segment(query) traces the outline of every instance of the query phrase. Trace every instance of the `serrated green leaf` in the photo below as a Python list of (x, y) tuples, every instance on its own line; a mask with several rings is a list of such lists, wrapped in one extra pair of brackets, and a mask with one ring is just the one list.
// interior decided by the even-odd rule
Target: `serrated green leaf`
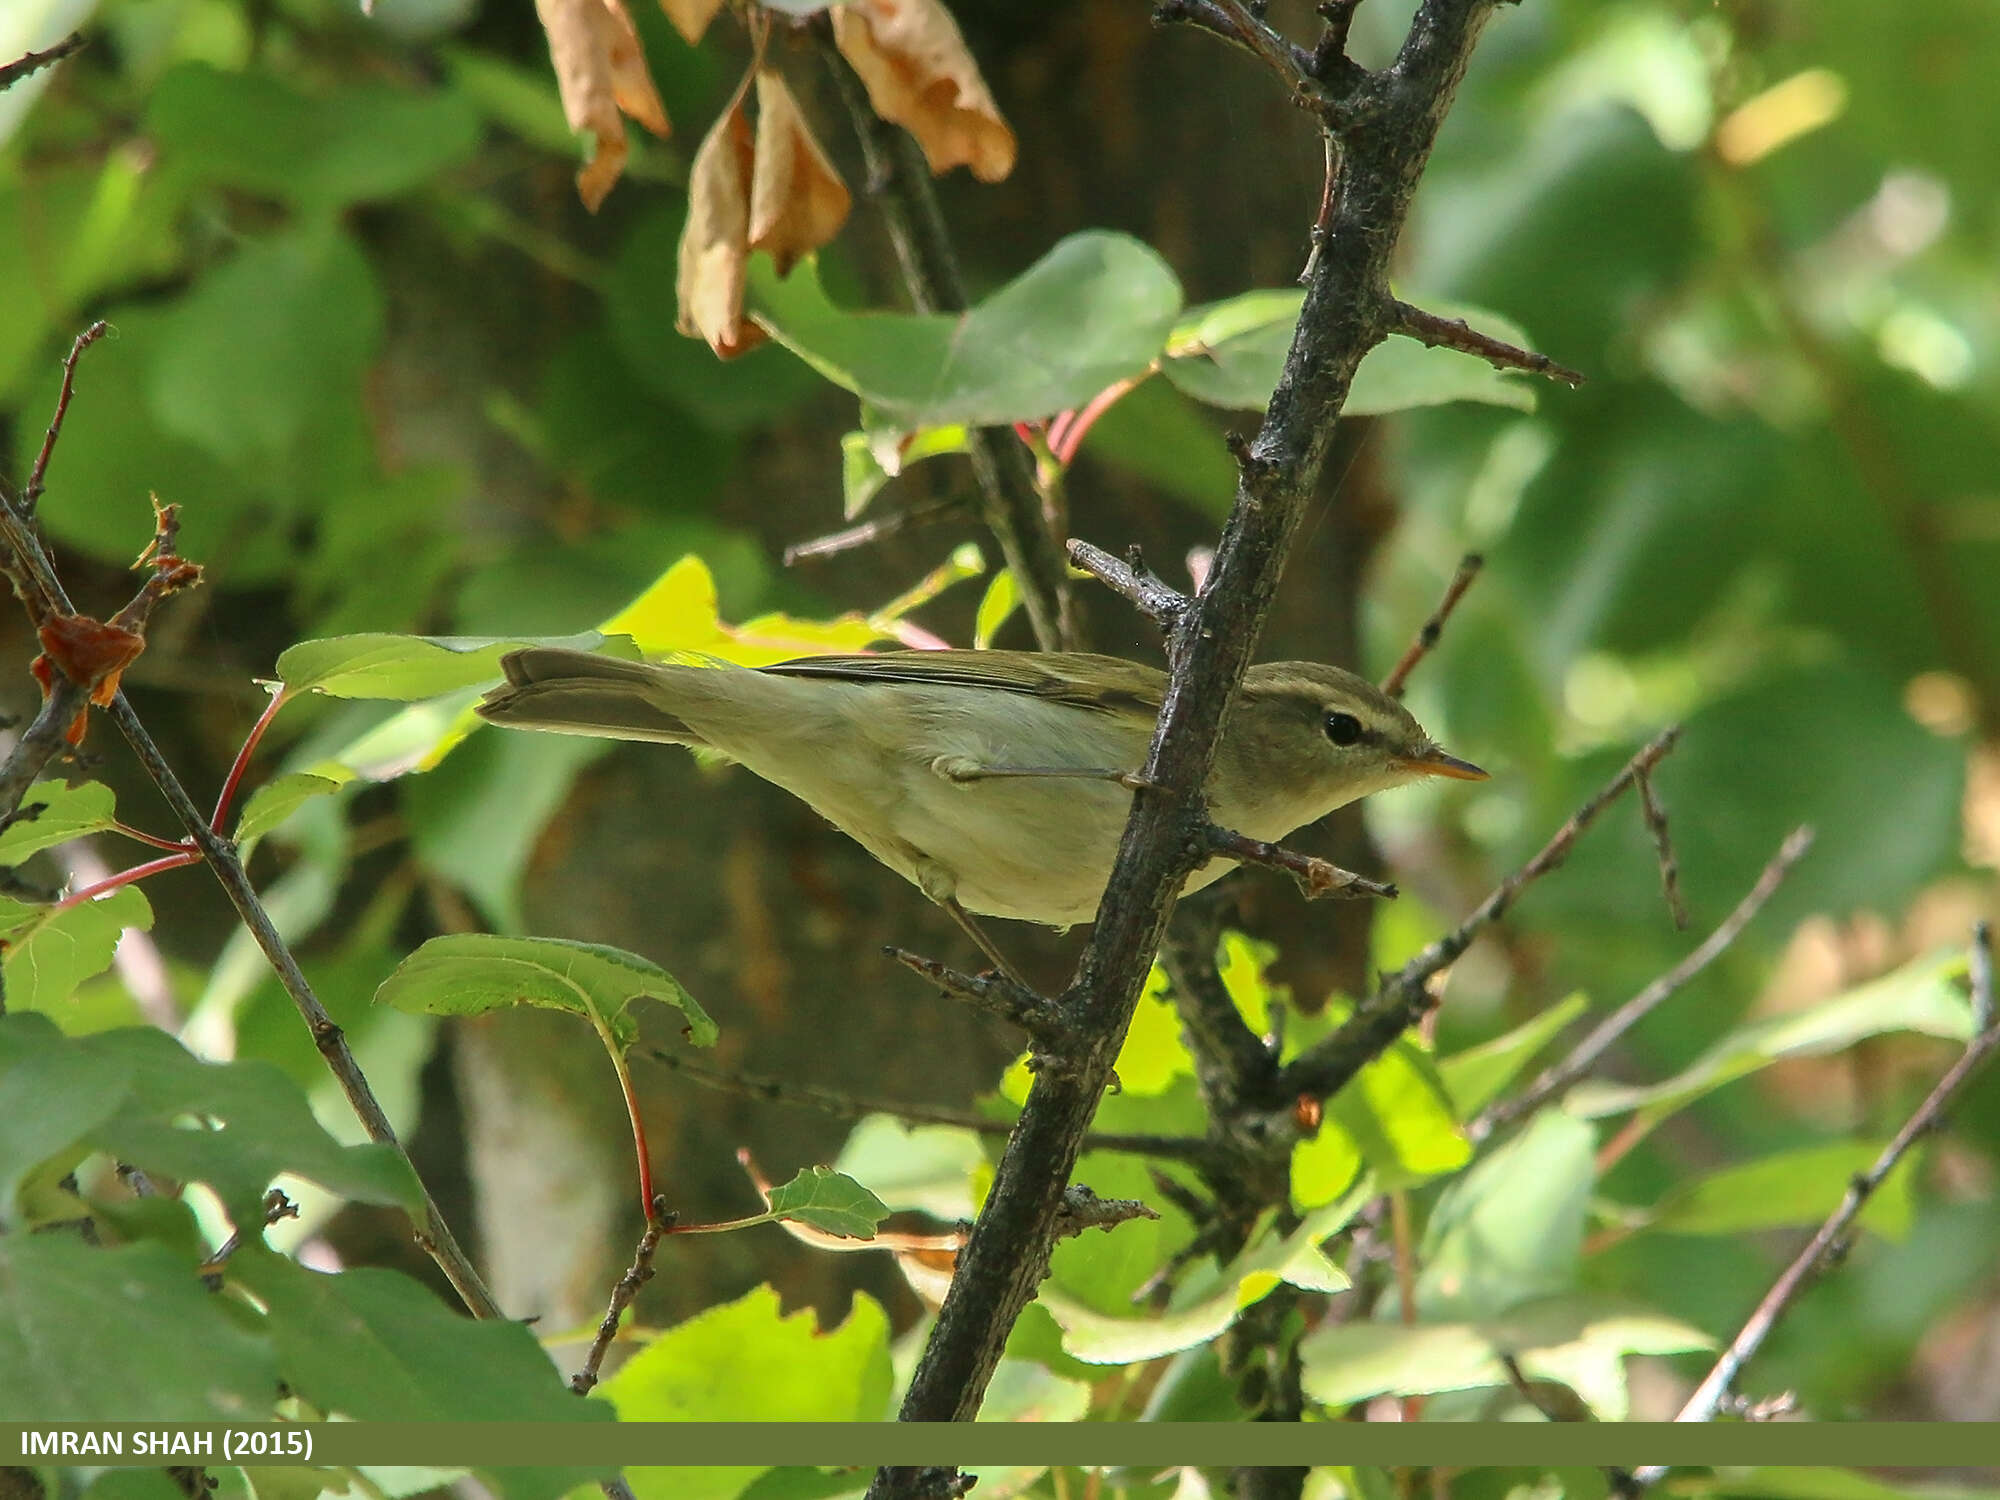
[(843, 312), (826, 299), (811, 259), (780, 280), (766, 257), (752, 258), (745, 304), (754, 320), (828, 379), (853, 392), (896, 426), (912, 430), (960, 423), (981, 427), (1038, 418), (1084, 403), (1108, 386), (1144, 372), (1159, 354), (1181, 304), (1181, 289), (1172, 272), (1154, 251), (1128, 236), (1095, 230), (1067, 237), (1020, 277), (961, 316)]
[[(0, 1162), (0, 1181), (17, 1180), (34, 1165), (26, 1154), (87, 1145), (167, 1179), (207, 1182), (239, 1223), (259, 1223), (263, 1191), (281, 1174), (300, 1175), (350, 1199), (418, 1210), (423, 1193), (407, 1163), (387, 1145), (342, 1146), (318, 1124), (300, 1087), (274, 1065), (259, 1061), (208, 1063), (193, 1057), (172, 1038), (150, 1028), (124, 1028), (66, 1039), (42, 1015), (12, 1014), (0, 1019), (0, 1093), (10, 1112), (31, 1119), (38, 1114), (65, 1122), (62, 1132), (35, 1131), (8, 1141), (17, 1159)], [(116, 1106), (78, 1113), (73, 1104), (79, 1078)]]
[(889, 1216), (890, 1210), (872, 1191), (850, 1177), (820, 1165), (801, 1170), (792, 1180), (771, 1190), (768, 1210), (778, 1218), (792, 1220), (842, 1238), (871, 1240), (882, 1221)]
[(449, 933), (429, 940), (397, 967), (376, 992), (376, 1002), (412, 1012), (446, 1015), (474, 1015), (517, 1003), (562, 1010), (585, 1017), (621, 1052), (637, 1039), (637, 1026), (627, 1011), (632, 1001), (646, 996), (678, 1008), (686, 1021), (688, 1038), (696, 1045), (713, 1045), (717, 1028), (698, 1003), (667, 971), (643, 958), (614, 947), (558, 939)]
[(232, 1317), (226, 1301), (205, 1289), (192, 1264), (157, 1242), (108, 1249), (86, 1246), (75, 1234), (0, 1235), (0, 1410), (57, 1422), (166, 1421), (207, 1422), (269, 1421), (278, 1373), (268, 1339)]
[[(364, 1421), (607, 1422), (614, 1416), (605, 1403), (575, 1398), (525, 1324), (503, 1319), (479, 1321), (466, 1318), (407, 1276), (367, 1267), (330, 1275), (310, 1271), (256, 1243), (230, 1262), (229, 1275), (265, 1301), (280, 1374), (287, 1385), (320, 1410)], [(573, 1486), (610, 1472), (608, 1468), (487, 1468), (510, 1500), (551, 1500)]]
[(277, 674), (291, 691), (313, 690), (333, 697), (406, 701), (428, 698), (495, 680), (501, 675), (500, 658), (510, 651), (536, 645), (594, 650), (637, 660), (638, 650), (630, 643), (592, 631), (564, 637), (431, 637), (371, 633), (304, 641), (289, 648), (278, 657)]
[(258, 788), (245, 804), (233, 837), (240, 845), (279, 826), (301, 806), (316, 797), (330, 795), (355, 778), (354, 770), (336, 761), (321, 762), (313, 771), (287, 773)]
[(63, 908), (52, 905), (32, 905), (0, 896), (0, 937), (5, 939), (4, 975), (9, 1006), (26, 1011), (54, 1012), (85, 981), (110, 967), (118, 941), (126, 928), (150, 929), (153, 918), (152, 907), (137, 886), (128, 884), (104, 897)]
[(34, 783), (22, 799), (19, 812), (0, 833), (0, 867), (16, 866), (35, 852), (93, 833), (109, 830), (115, 822), (115, 800), (112, 788), (96, 781), (71, 786), (54, 780)]

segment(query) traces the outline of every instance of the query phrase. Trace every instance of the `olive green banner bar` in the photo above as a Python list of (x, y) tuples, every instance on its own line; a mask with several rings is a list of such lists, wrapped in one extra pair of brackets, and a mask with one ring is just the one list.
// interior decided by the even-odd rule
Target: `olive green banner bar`
[(458, 1467), (649, 1465), (860, 1466), (878, 1465), (1272, 1466), (1350, 1464), (1377, 1466), (1596, 1465), (1797, 1465), (1891, 1467), (1984, 1466), (2000, 1461), (2000, 1427), (1939, 1423), (1760, 1424), (1146, 1424), (627, 1424), (580, 1422), (553, 1424), (61, 1424), (0, 1423), (0, 1464), (212, 1464), (427, 1465)]

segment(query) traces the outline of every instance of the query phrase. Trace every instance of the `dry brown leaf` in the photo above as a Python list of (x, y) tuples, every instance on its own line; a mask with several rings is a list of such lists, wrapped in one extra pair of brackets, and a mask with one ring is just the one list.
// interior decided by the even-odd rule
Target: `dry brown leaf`
[(703, 140), (691, 166), (687, 217), (679, 248), (677, 286), (679, 333), (703, 338), (720, 358), (731, 358), (753, 347), (767, 336), (762, 329), (744, 320), (742, 310), (747, 262), (754, 147), (751, 127), (743, 106), (748, 77)]
[(786, 275), (800, 255), (816, 250), (834, 237), (850, 212), (849, 190), (816, 141), (787, 86), (777, 71), (765, 70), (757, 74), (758, 115), (748, 237), (750, 249), (769, 251), (780, 275)]
[(877, 115), (909, 130), (919, 143), (934, 175), (965, 164), (983, 181), (1000, 181), (1012, 171), (1016, 152), (1015, 137), (998, 110), (952, 16), (939, 0), (847, 0), (832, 10), (835, 39), (843, 55), (863, 81)]
[(634, 25), (620, 0), (536, 0), (537, 12), (546, 30), (566, 119), (572, 129), (589, 132), (595, 143), (594, 156), (577, 175), (578, 192), (585, 206), (594, 213), (621, 174), (629, 152), (621, 112), (662, 137), (669, 133), (669, 122), (648, 71)]
[(690, 45), (698, 44), (711, 22), (722, 6), (723, 0), (660, 0), (661, 7), (672, 23)]

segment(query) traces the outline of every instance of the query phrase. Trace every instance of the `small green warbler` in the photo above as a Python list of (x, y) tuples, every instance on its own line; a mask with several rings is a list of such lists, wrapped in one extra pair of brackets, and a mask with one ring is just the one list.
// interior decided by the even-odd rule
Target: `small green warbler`
[[(1130, 809), (1168, 680), (1158, 669), (1099, 654), (950, 650), (811, 657), (755, 669), (725, 665), (635, 662), (559, 648), (532, 648), (505, 657), (506, 678), (477, 705), (481, 717), (500, 725), (710, 748), (797, 796), (956, 916), (969, 912), (1065, 927), (1094, 918)], [(1273, 841), (1361, 797), (1429, 776), (1481, 781), (1485, 771), (1438, 748), (1403, 705), (1352, 672), (1315, 663), (1281, 662), (1250, 667), (1222, 736), (1206, 791), (1213, 821), (1258, 840)], [(1218, 858), (1193, 873), (1185, 889), (1198, 890), (1226, 874), (1235, 861)]]

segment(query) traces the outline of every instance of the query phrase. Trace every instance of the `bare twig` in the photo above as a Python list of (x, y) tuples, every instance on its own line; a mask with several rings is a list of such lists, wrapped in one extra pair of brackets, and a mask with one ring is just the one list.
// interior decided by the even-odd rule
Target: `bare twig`
[(963, 496), (948, 496), (886, 515), (803, 542), (787, 546), (783, 555), (784, 566), (790, 567), (800, 562), (827, 557), (862, 547), (915, 526), (943, 521), (967, 513), (970, 508)]
[[(778, 1103), (810, 1108), (844, 1119), (857, 1119), (876, 1113), (908, 1123), (945, 1126), (987, 1135), (1005, 1136), (1014, 1128), (1012, 1120), (998, 1120), (966, 1111), (858, 1096), (760, 1075), (712, 1069), (678, 1054), (650, 1048), (641, 1050), (641, 1055), (706, 1086)], [(1216, 1155), (1209, 1143), (1200, 1137), (1092, 1131), (1086, 1135), (1083, 1149), (1197, 1163), (1211, 1162)]]
[[(77, 336), (63, 364), (63, 375), (54, 412), (28, 481), (16, 502), (25, 514), (32, 516), (40, 498), (45, 491), (45, 474), (73, 395), (75, 370), (79, 357), (88, 346), (104, 336), (108, 330), (108, 323), (99, 319)], [(81, 35), (73, 35), (62, 47), (74, 43), (71, 52), (82, 45)], [(55, 56), (56, 49), (52, 49), (44, 58)]]
[[(959, 265), (925, 165), (913, 140), (898, 126), (877, 117), (860, 82), (833, 43), (830, 25), (818, 17), (810, 29), (861, 145), (870, 193), (879, 207), (896, 252), (910, 300), (919, 312), (962, 313), (969, 305)], [(981, 499), (980, 513), (1015, 577), (1022, 604), (1041, 650), (1075, 649), (1083, 644), (1081, 623), (1075, 616), (1069, 577), (1036, 484), (1034, 465), (1026, 449), (1008, 429), (972, 428), (967, 434), (967, 447)]]
[(1414, 669), (1439, 643), (1445, 625), (1483, 568), (1484, 560), (1480, 554), (1468, 554), (1462, 559), (1438, 605), (1422, 626), (1412, 642), (1381, 683), (1381, 689), (1391, 697), (1400, 698)]
[(1280, 35), (1239, 0), (1160, 0), (1151, 16), (1156, 25), (1182, 23), (1201, 29), (1251, 53), (1273, 73), (1288, 94), (1297, 96), (1310, 87), (1309, 56)]
[[(1870, 1166), (1852, 1180), (1840, 1204), (1784, 1270), (1675, 1418), (1677, 1422), (1713, 1421), (1744, 1366), (1752, 1359), (1804, 1289), (1838, 1262), (1846, 1248), (1848, 1234), (1859, 1213), (1916, 1142), (1938, 1127), (1958, 1094), (2000, 1048), (2000, 1027), (1989, 1025), (1974, 1034), (1963, 1052)], [(1992, 1014), (1991, 933), (1985, 922), (1974, 928), (1972, 973), (1976, 992), (1983, 984), (1986, 993), (1973, 995), (1973, 1013)], [(1665, 1475), (1665, 1466), (1646, 1466), (1632, 1471), (1630, 1494), (1644, 1490)]]
[(15, 61), (0, 66), (0, 93), (38, 71), (79, 51), (87, 44), (81, 32), (74, 32), (48, 49), (28, 52)]
[(1091, 1228), (1108, 1230), (1121, 1223), (1136, 1219), (1158, 1220), (1159, 1214), (1140, 1200), (1101, 1198), (1084, 1184), (1072, 1184), (1065, 1190), (1056, 1225), (1057, 1238), (1073, 1237)]
[(1740, 935), (1809, 850), (1814, 837), (1812, 829), (1803, 826), (1788, 837), (1745, 897), (1701, 945), (1602, 1021), (1562, 1061), (1545, 1070), (1520, 1096), (1493, 1104), (1466, 1126), (1466, 1134), (1476, 1143), (1556, 1098), (1592, 1071), (1610, 1048), (1631, 1028), (1719, 957)]
[(1087, 542), (1072, 538), (1066, 545), (1067, 554), (1077, 567), (1090, 574), (1129, 602), (1164, 632), (1171, 632), (1192, 607), (1192, 601), (1168, 585), (1147, 569), (1137, 547), (1130, 548), (1124, 561)]
[(598, 1382), (602, 1362), (616, 1337), (623, 1314), (654, 1274), (654, 1262), (661, 1239), (676, 1217), (667, 1211), (664, 1197), (656, 1197), (651, 1204), (646, 1227), (637, 1245), (632, 1262), (614, 1287), (607, 1309), (581, 1367), (569, 1382), (571, 1390), (579, 1396), (586, 1395)]
[(1428, 981), (1463, 954), (1479, 932), (1505, 914), (1529, 885), (1562, 865), (1578, 838), (1603, 810), (1671, 750), (1681, 732), (1677, 726), (1665, 730), (1632, 758), (1611, 781), (1573, 814), (1530, 861), (1504, 880), (1457, 928), (1437, 939), (1376, 990), (1336, 1032), (1310, 1048), (1285, 1069), (1280, 1082), (1281, 1097), (1330, 1096), (1432, 1006)]
[(1515, 369), (1542, 375), (1576, 388), (1585, 382), (1583, 374), (1536, 352), (1523, 349), (1473, 329), (1462, 319), (1449, 319), (1391, 299), (1391, 332), (1415, 339), (1429, 347), (1446, 347), (1481, 358), (1500, 369)]
[(1659, 801), (1650, 777), (1642, 775), (1637, 780), (1643, 818), (1655, 844), (1664, 896), (1677, 929), (1685, 930), (1689, 923), (1689, 917), (1679, 882), (1678, 862), (1671, 839), (1669, 823), (1664, 807)]
[(968, 975), (943, 964), (892, 945), (885, 945), (882, 952), (937, 986), (946, 993), (1017, 1026), (1039, 1041), (1060, 1033), (1066, 1022), (1057, 1004), (1000, 973)]
[(1294, 851), (1277, 844), (1252, 839), (1242, 834), (1210, 823), (1204, 832), (1205, 845), (1215, 855), (1279, 870), (1292, 876), (1309, 900), (1331, 895), (1346, 898), (1373, 897), (1393, 899), (1399, 894), (1395, 885), (1378, 882), (1340, 868), (1325, 860)]

